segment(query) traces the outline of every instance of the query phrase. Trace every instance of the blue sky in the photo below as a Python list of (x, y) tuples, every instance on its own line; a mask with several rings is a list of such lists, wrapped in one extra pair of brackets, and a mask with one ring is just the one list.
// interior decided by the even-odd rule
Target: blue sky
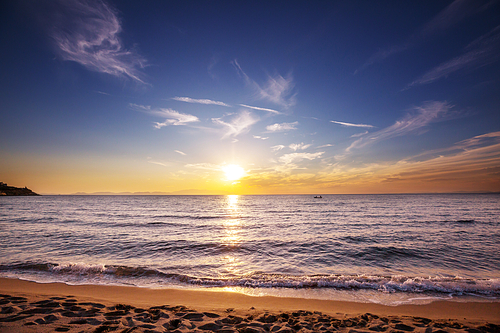
[[(60, 1), (19, 1), (0, 5), (1, 84), (0, 107), (2, 126), (0, 133), (1, 180), (13, 185), (29, 187), (40, 193), (111, 192), (225, 193), (257, 194), (274, 193), (364, 193), (500, 191), (500, 1), (457, 0), (453, 1), (160, 1)], [(236, 180), (225, 172), (228, 165), (237, 165), (245, 172)]]

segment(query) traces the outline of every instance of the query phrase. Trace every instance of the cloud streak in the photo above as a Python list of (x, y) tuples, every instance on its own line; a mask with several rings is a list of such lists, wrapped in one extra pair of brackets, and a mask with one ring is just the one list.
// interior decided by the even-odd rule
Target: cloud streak
[(55, 44), (57, 52), (63, 60), (77, 62), (92, 71), (109, 74), (117, 77), (128, 78), (140, 83), (144, 84), (144, 74), (139, 70), (146, 66), (147, 61), (132, 49), (126, 49), (118, 36), (122, 28), (115, 9), (103, 1), (85, 0), (65, 0), (52, 3), (55, 9), (48, 14), (47, 20), (50, 20), (50, 34)]
[(331, 120), (330, 122), (344, 126), (349, 127), (369, 128), (373, 128), (375, 126), (364, 124), (356, 124), (344, 122), (335, 121)]
[(365, 135), (369, 133), (370, 132), (366, 131), (362, 133), (359, 133), (351, 135), (351, 138), (356, 137), (360, 137)]
[(386, 128), (363, 137), (353, 142), (346, 150), (348, 152), (354, 149), (358, 149), (378, 142), (384, 140), (417, 132), (431, 123), (444, 118), (449, 112), (452, 106), (446, 102), (434, 101), (425, 103), (421, 106), (413, 108), (412, 113), (407, 114), (403, 119), (397, 121), (392, 125)]
[(276, 110), (266, 108), (251, 106), (243, 104), (238, 104), (243, 107), (252, 109), (256, 110), (265, 111), (277, 114), (282, 114), (282, 113)]
[(310, 147), (311, 145), (312, 144), (307, 144), (301, 143), (299, 144), (291, 144), (290, 143), (289, 148), (294, 151), (300, 150), (304, 150)]
[[(249, 77), (243, 70), (235, 58), (232, 63), (240, 77), (242, 77), (249, 86), (256, 90), (259, 99), (266, 100), (278, 105), (288, 108), (296, 104), (296, 94), (294, 94), (294, 90), (295, 84), (293, 78), (290, 73), (286, 78), (278, 74), (274, 76), (269, 76), (266, 84), (260, 85)], [(265, 111), (271, 110), (270, 108)]]
[(468, 16), (478, 12), (487, 8), (488, 4), (484, 6), (482, 1), (472, 0), (455, 0), (429, 21), (418, 29), (404, 42), (400, 44), (391, 46), (380, 50), (374, 54), (358, 69), (353, 73), (356, 74), (372, 65), (383, 61), (391, 56), (405, 51), (414, 47), (425, 40), (433, 37), (448, 30)]
[(461, 190), (468, 190), (472, 191), (485, 190), (498, 191), (500, 184), (500, 132), (493, 132), (471, 138), (439, 151), (426, 152), (425, 156), (419, 155), (392, 163), (375, 163), (356, 168), (346, 165), (335, 165), (331, 171), (325, 170), (325, 174), (316, 180), (325, 187), (343, 187), (360, 192), (399, 192), (411, 190), (415, 192), (430, 191), (447, 192)]
[(196, 116), (188, 114), (184, 114), (172, 109), (168, 109), (162, 108), (153, 109), (152, 110), (150, 106), (146, 106), (134, 104), (130, 104), (130, 106), (133, 110), (144, 112), (156, 116), (160, 117), (165, 118), (165, 122), (154, 122), (154, 127), (158, 129), (163, 127), (172, 125), (177, 126), (182, 125), (186, 125), (193, 122), (199, 122), (199, 120)]
[(230, 107), (232, 106), (225, 103), (220, 101), (216, 101), (208, 99), (195, 99), (188, 97), (174, 97), (173, 100), (189, 103), (201, 104), (210, 105), (216, 105), (228, 107)]
[(297, 129), (298, 121), (291, 123), (276, 123), (272, 125), (267, 126), (266, 128), (268, 132), (282, 132), (291, 130), (295, 130)]
[(464, 69), (481, 67), (487, 65), (500, 59), (500, 25), (493, 29), (493, 30), (477, 39), (466, 47), (467, 52), (461, 55), (439, 65), (426, 73), (418, 79), (409, 84), (405, 89), (418, 85), (429, 84), (453, 73)]
[(295, 153), (285, 154), (279, 158), (279, 161), (285, 164), (290, 164), (295, 162), (299, 162), (305, 159), (309, 160), (313, 160), (320, 157), (320, 156), (324, 154), (324, 152), (319, 152), (315, 153)]
[(159, 115), (166, 118), (164, 122), (155, 122), (155, 128), (159, 129), (166, 126), (175, 125), (173, 126), (185, 125), (192, 122), (197, 122), (200, 120), (196, 116), (188, 114), (184, 114), (171, 109), (160, 109)]
[[(446, 149), (443, 149), (438, 156), (422, 160), (422, 156), (417, 156), (411, 159), (405, 161), (401, 161), (390, 168), (392, 172), (387, 178), (391, 178), (401, 182), (414, 182), (437, 183), (450, 184), (447, 186), (457, 186), (461, 189), (477, 190), (478, 186), (484, 188), (486, 183), (488, 189), (498, 191), (500, 184), (499, 178), (500, 172), (500, 132), (492, 132), (464, 140)], [(458, 184), (456, 179), (461, 179)]]
[(272, 146), (271, 149), (273, 151), (278, 151), (283, 149), (286, 147), (283, 145), (274, 145), (276, 146)]
[(216, 124), (221, 125), (225, 128), (225, 132), (222, 138), (235, 137), (241, 134), (245, 133), (249, 131), (252, 125), (259, 121), (259, 118), (250, 112), (245, 110), (244, 110), (232, 118), (229, 122), (224, 121), (220, 118), (213, 118), (212, 121)]
[(264, 186), (275, 190), (275, 193), (313, 193), (317, 192), (330, 193), (393, 193), (428, 192), (481, 191), (497, 191), (500, 187), (500, 132), (492, 132), (466, 139), (444, 149), (428, 152), (424, 155), (418, 155), (394, 162), (387, 162), (371, 163), (358, 166), (354, 166), (350, 163), (338, 163), (330, 164), (317, 173), (297, 172), (300, 168), (293, 163), (306, 159), (314, 160), (321, 156), (289, 154), (283, 155), (280, 160), (283, 164), (278, 165), (271, 169), (262, 169), (246, 179), (249, 185)]

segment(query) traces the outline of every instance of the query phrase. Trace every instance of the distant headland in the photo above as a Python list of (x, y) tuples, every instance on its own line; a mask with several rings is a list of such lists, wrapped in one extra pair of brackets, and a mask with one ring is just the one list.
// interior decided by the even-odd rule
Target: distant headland
[(40, 195), (36, 193), (26, 187), (22, 188), (12, 187), (14, 186), (8, 186), (6, 183), (0, 182), (0, 196), (36, 196)]

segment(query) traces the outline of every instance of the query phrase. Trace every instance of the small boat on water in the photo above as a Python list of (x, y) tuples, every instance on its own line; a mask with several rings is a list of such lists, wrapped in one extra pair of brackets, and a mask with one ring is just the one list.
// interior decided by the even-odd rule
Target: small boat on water
[(321, 194), (320, 196), (314, 196), (314, 198), (322, 198)]

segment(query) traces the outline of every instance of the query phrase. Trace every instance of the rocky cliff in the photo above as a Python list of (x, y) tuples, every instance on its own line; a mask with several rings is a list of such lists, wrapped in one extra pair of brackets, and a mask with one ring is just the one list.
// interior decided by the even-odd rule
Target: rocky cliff
[(0, 182), (0, 196), (5, 196), (3, 195), (10, 196), (35, 196), (39, 195), (26, 187), (22, 188), (12, 187), (14, 186), (8, 186), (6, 183)]

